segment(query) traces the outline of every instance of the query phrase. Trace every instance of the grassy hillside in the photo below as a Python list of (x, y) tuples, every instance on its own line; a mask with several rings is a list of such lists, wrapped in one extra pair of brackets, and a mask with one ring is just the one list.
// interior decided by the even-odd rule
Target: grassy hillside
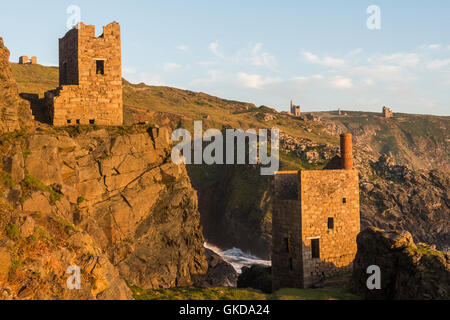
[(17, 82), (19, 91), (21, 93), (37, 93), (42, 97), (45, 91), (52, 90), (59, 86), (59, 69), (56, 67), (48, 67), (40, 65), (21, 65), (14, 63), (10, 63), (15, 78)]
[[(336, 132), (324, 131), (331, 122), (344, 130), (354, 133), (355, 138), (364, 137), (363, 145), (369, 145), (374, 153), (391, 153), (404, 162), (408, 162), (419, 168), (434, 168), (449, 169), (448, 159), (450, 155), (450, 149), (448, 145), (450, 138), (449, 126), (450, 118), (426, 115), (394, 114), (394, 118), (387, 120), (377, 113), (363, 112), (343, 112), (347, 114), (341, 117), (335, 112), (324, 112), (316, 113), (323, 121), (319, 122), (299, 120), (266, 107), (257, 108), (254, 104), (223, 99), (202, 93), (167, 87), (148, 86), (144, 84), (132, 84), (124, 80), (124, 112), (126, 125), (145, 121), (149, 123), (169, 124), (174, 127), (180, 126), (191, 130), (193, 120), (203, 120), (204, 129), (229, 127), (246, 129), (251, 128), (268, 128), (276, 126), (289, 135), (309, 139), (318, 143), (338, 144)], [(20, 92), (35, 93), (41, 94), (58, 86), (58, 68), (38, 65), (19, 65), (11, 62), (12, 70), (18, 84)], [(285, 157), (285, 164), (297, 162)], [(274, 118), (272, 120), (264, 119), (268, 114)]]
[[(269, 108), (257, 108), (254, 104), (223, 99), (201, 93), (167, 87), (148, 86), (144, 84), (132, 84), (124, 79), (124, 108), (125, 124), (128, 125), (138, 121), (154, 122), (154, 118), (164, 121), (162, 113), (171, 120), (171, 125), (180, 125), (187, 129), (191, 129), (193, 120), (204, 120), (204, 129), (211, 128), (221, 128), (225, 126), (244, 129), (253, 128), (269, 128), (275, 125), (291, 135), (305, 137), (320, 142), (332, 142), (337, 143), (337, 139), (327, 135), (322, 135), (314, 129), (321, 126), (314, 123), (305, 123), (287, 115), (277, 113)], [(58, 67), (46, 67), (39, 65), (19, 65), (11, 62), (13, 73), (19, 86), (19, 92), (38, 93), (42, 95), (45, 91), (58, 87)], [(263, 121), (266, 113), (274, 114), (275, 119), (270, 121)]]
[(380, 114), (364, 112), (349, 112), (344, 116), (339, 116), (334, 112), (323, 112), (315, 114), (325, 120), (329, 120), (354, 134), (355, 138), (363, 137), (363, 143), (371, 147), (374, 152), (381, 154), (391, 153), (397, 161), (408, 164), (418, 169), (450, 169), (449, 163), (450, 153), (449, 143), (450, 139), (450, 117), (395, 113), (393, 118), (389, 119), (382, 118)]

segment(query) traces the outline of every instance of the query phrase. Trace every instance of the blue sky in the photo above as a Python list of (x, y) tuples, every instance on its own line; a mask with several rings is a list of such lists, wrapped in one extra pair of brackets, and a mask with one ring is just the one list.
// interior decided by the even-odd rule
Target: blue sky
[[(12, 54), (11, 61), (17, 61), (20, 55), (36, 55), (41, 64), (56, 65), (58, 60), (58, 38), (67, 33), (68, 7), (76, 4), (81, 10), (81, 20), (87, 24), (95, 24), (100, 35), (102, 26), (112, 21), (121, 23), (124, 78), (134, 82), (144, 82), (151, 85), (164, 85), (204, 92), (225, 98), (251, 102), (287, 110), (291, 98), (306, 111), (329, 110), (333, 109), (380, 111), (384, 104), (399, 112), (450, 115), (450, 0), (418, 1), (388, 1), (374, 0), (318, 1), (282, 0), (278, 1), (248, 0), (243, 1), (183, 0), (152, 1), (148, 0), (34, 1), (23, 0), (19, 2), (2, 1), (0, 8), (0, 33)], [(381, 30), (368, 30), (366, 23), (369, 15), (365, 12), (370, 5), (377, 5), (381, 11)]]

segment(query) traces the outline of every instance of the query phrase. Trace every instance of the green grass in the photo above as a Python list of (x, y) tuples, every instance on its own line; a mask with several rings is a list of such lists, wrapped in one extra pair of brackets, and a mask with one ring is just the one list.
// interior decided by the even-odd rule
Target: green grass
[(197, 288), (178, 288), (172, 289), (150, 290), (145, 290), (135, 286), (130, 286), (133, 293), (133, 297), (137, 300), (267, 300), (267, 295), (264, 294), (256, 290), (248, 289), (216, 288), (199, 289)]
[(409, 248), (411, 251), (419, 253), (423, 255), (430, 256), (445, 257), (444, 252), (434, 249), (432, 249), (432, 248), (419, 245), (416, 246), (418, 247), (409, 247)]
[(10, 224), (6, 226), (6, 233), (8, 237), (9, 238), (14, 241), (20, 240), (19, 239), (20, 237), (20, 233), (19, 228), (17, 225), (18, 224)]
[(223, 288), (219, 287), (202, 289), (198, 288), (181, 288), (153, 290), (147, 290), (128, 284), (133, 293), (133, 297), (138, 300), (357, 300), (361, 298), (345, 290), (307, 289), (282, 289), (272, 294), (265, 294), (257, 290), (251, 289)]
[(359, 297), (343, 289), (297, 289), (285, 288), (287, 289), (282, 289), (276, 292), (272, 295), (273, 300), (359, 300)]
[(9, 173), (2, 171), (0, 173), (0, 185), (6, 188), (10, 189), (15, 188), (16, 185), (13, 179)]
[(21, 65), (14, 63), (10, 63), (11, 67), (14, 77), (17, 81), (19, 93), (33, 93), (38, 94), (43, 97), (44, 92), (55, 89), (59, 86), (59, 71), (58, 67), (48, 67), (40, 65)]
[(50, 242), (53, 242), (54, 240), (53, 236), (45, 229), (43, 227), (39, 226), (37, 227), (36, 227), (35, 231), (39, 239)]
[(26, 174), (24, 179), (21, 183), (23, 192), (25, 194), (27, 194), (31, 192), (38, 191), (48, 192), (49, 194), (49, 199), (51, 204), (55, 204), (58, 201), (64, 196), (59, 192), (50, 187), (46, 186), (42, 181), (35, 177), (28, 174)]

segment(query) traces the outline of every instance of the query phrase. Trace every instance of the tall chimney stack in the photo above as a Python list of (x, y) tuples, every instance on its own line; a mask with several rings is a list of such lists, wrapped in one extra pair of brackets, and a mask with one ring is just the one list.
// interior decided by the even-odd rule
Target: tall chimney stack
[(341, 152), (341, 163), (342, 169), (347, 170), (351, 170), (354, 168), (353, 165), (352, 143), (352, 135), (350, 134), (343, 134), (340, 136)]

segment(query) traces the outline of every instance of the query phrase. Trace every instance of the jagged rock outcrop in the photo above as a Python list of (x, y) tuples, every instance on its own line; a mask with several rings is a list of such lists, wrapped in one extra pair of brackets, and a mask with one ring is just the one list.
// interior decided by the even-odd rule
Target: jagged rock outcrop
[[(423, 244), (415, 245), (410, 233), (405, 231), (399, 232), (389, 232), (371, 227), (361, 232), (357, 237), (358, 251), (354, 262), (353, 281), (355, 289), (364, 299), (394, 299), (398, 300), (411, 299), (417, 300), (430, 299), (450, 299), (450, 255)], [(372, 265), (377, 265), (381, 272), (381, 289), (369, 290), (366, 284), (368, 277), (367, 268)]]
[(423, 242), (436, 245), (440, 250), (449, 250), (450, 238), (450, 221), (449, 217), (450, 207), (450, 180), (447, 173), (439, 170), (425, 171), (415, 171), (404, 165), (395, 164), (393, 159), (383, 154), (377, 161), (370, 161), (367, 168), (363, 168), (360, 182), (362, 223), (363, 227), (372, 226), (390, 230), (398, 229), (408, 230), (416, 241)]
[[(4, 241), (0, 243), (0, 258), (6, 259), (5, 252), (11, 256), (11, 261), (19, 261), (7, 271), (8, 281), (3, 285), (4, 298), (36, 299), (66, 298), (129, 299), (131, 295), (124, 280), (146, 289), (191, 285), (194, 275), (205, 273), (208, 267), (204, 253), (196, 191), (192, 187), (184, 165), (174, 165), (170, 159), (169, 133), (166, 129), (139, 130), (127, 133), (121, 132), (121, 128), (111, 128), (78, 133), (68, 129), (72, 136), (63, 129), (46, 129), (42, 128), (13, 141), (10, 146), (3, 146), (3, 163), (2, 200), (4, 213), (0, 214)], [(65, 271), (70, 264), (79, 266), (84, 277), (83, 290), (75, 292), (66, 289), (64, 282), (67, 277)], [(6, 273), (0, 269), (0, 278)]]
[(293, 137), (281, 131), (279, 135), (280, 142), (280, 146), (283, 151), (293, 154), (307, 162), (313, 165), (323, 165), (333, 157), (339, 152), (339, 147), (327, 144), (314, 142), (309, 139)]
[(4, 45), (3, 40), (0, 36), (0, 134), (11, 132), (18, 129), (27, 124), (31, 124), (32, 117), (29, 104), (18, 96), (18, 92), (17, 85), (12, 75), (11, 67), (10, 67), (9, 62), (10, 52)]
[(208, 269), (207, 273), (202, 275), (196, 276), (195, 286), (200, 287), (236, 287), (238, 278), (238, 274), (232, 265), (224, 260), (221, 256), (217, 254), (213, 251), (209, 249), (205, 248), (205, 253), (208, 264)]

